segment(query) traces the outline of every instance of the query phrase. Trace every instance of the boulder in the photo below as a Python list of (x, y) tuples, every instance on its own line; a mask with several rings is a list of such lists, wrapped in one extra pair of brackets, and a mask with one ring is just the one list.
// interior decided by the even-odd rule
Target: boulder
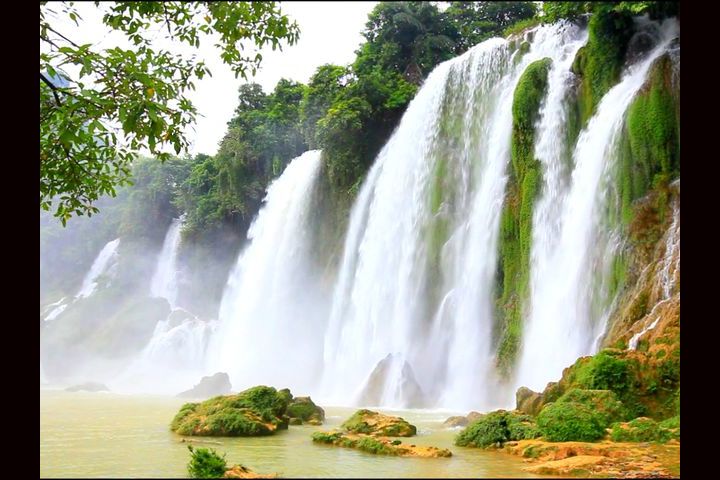
[(542, 394), (531, 390), (526, 387), (520, 387), (516, 393), (516, 409), (524, 413), (533, 416), (537, 416), (543, 405), (543, 398)]
[(219, 372), (211, 376), (206, 376), (202, 377), (199, 383), (192, 388), (178, 394), (177, 397), (184, 398), (207, 398), (220, 395), (224, 395), (230, 393), (232, 387), (227, 373)]
[(294, 397), (289, 404), (286, 413), (290, 420), (291, 425), (306, 423), (313, 425), (321, 425), (325, 418), (324, 410), (313, 402), (310, 397)]
[(200, 403), (185, 403), (171, 423), (171, 430), (181, 435), (212, 436), (260, 436), (273, 434), (280, 429), (287, 429), (289, 420), (285, 413), (292, 396), (289, 390), (285, 389), (278, 391), (274, 388), (265, 386), (257, 386), (234, 395), (218, 396)]
[(389, 354), (376, 365), (365, 384), (358, 399), (358, 405), (382, 405), (384, 391), (391, 389), (398, 389), (395, 396), (401, 399), (404, 408), (420, 408), (426, 406), (427, 402), (423, 391), (416, 379), (412, 368), (409, 363), (396, 354)]
[(356, 412), (346, 421), (342, 424), (342, 428), (348, 432), (378, 436), (407, 437), (414, 436), (417, 432), (417, 428), (402, 418), (383, 414), (365, 409), (361, 409)]
[(443, 422), (443, 426), (451, 428), (456, 427), (463, 427), (483, 417), (484, 414), (475, 411), (471, 411), (467, 416), (452, 416), (447, 419)]
[(97, 382), (86, 382), (86, 383), (70, 386), (64, 390), (71, 392), (83, 391), (94, 392), (105, 391), (109, 391), (108, 387), (101, 383)]

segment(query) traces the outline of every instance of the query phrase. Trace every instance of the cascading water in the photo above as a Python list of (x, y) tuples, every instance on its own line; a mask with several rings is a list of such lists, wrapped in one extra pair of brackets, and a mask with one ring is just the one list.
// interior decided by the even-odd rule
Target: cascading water
[(401, 120), (400, 126), (380, 153), (354, 205), (325, 341), (322, 395), (331, 403), (346, 403), (356, 397), (377, 364), (390, 353), (396, 364), (411, 368), (388, 368), (381, 403), (390, 406), (412, 406), (418, 399), (408, 398), (400, 387), (407, 380), (399, 377), (404, 371), (413, 373), (429, 404), (458, 409), (503, 407), (508, 394), (499, 389), (493, 366), (494, 347), (491, 343), (494, 310), (492, 288), (496, 267), (497, 234), (510, 153), (513, 94), (520, 75), (531, 62), (546, 57), (561, 65), (583, 43), (583, 33), (564, 24), (536, 28), (527, 53), (513, 52), (507, 40), (490, 39), (461, 56), (439, 65), (429, 76)]
[[(627, 109), (635, 95), (644, 83), (651, 64), (665, 52), (672, 39), (679, 33), (676, 20), (666, 20), (661, 27), (659, 44), (640, 61), (628, 68), (619, 83), (602, 98), (596, 112), (580, 135), (573, 153), (573, 170), (567, 191), (557, 190), (551, 183), (554, 176), (546, 175), (544, 189), (533, 219), (533, 251), (531, 259), (530, 305), (516, 383), (541, 391), (548, 382), (558, 378), (564, 368), (573, 363), (579, 356), (591, 354), (596, 347), (595, 339), (604, 331), (607, 314), (592, 315), (594, 261), (609, 256), (601, 249), (610, 242), (601, 241), (601, 233), (598, 228), (602, 209), (607, 196), (602, 180), (609, 172), (617, 153), (617, 143)], [(555, 140), (558, 132), (541, 128), (537, 144)]]
[(117, 250), (121, 239), (116, 239), (107, 243), (103, 248), (93, 263), (90, 270), (84, 279), (80, 290), (76, 298), (90, 297), (97, 287), (97, 281), (101, 275), (109, 271), (115, 264), (110, 262), (117, 260)]
[(177, 279), (178, 275), (177, 258), (181, 237), (181, 229), (183, 221), (182, 217), (173, 220), (166, 234), (156, 269), (151, 281), (151, 296), (166, 298), (170, 304), (171, 308), (175, 308), (177, 301)]
[(326, 314), (317, 281), (318, 276), (310, 262), (312, 205), (313, 194), (320, 169), (321, 150), (306, 152), (292, 160), (280, 177), (270, 185), (262, 207), (248, 232), (249, 245), (239, 256), (235, 268), (231, 273), (221, 302), (218, 327), (211, 340), (208, 356), (209, 372), (223, 371), (228, 373), (234, 388), (240, 389), (259, 384), (268, 384), (308, 392), (315, 382), (315, 376), (319, 370), (322, 352), (322, 335)]
[(84, 278), (80, 289), (76, 295), (66, 302), (67, 297), (64, 297), (59, 301), (49, 305), (46, 309), (50, 312), (44, 317), (44, 321), (51, 321), (58, 317), (66, 308), (76, 300), (80, 298), (91, 296), (97, 287), (97, 282), (101, 275), (111, 272), (116, 263), (111, 263), (117, 261), (117, 251), (120, 240), (116, 239), (106, 244), (95, 259), (90, 269)]

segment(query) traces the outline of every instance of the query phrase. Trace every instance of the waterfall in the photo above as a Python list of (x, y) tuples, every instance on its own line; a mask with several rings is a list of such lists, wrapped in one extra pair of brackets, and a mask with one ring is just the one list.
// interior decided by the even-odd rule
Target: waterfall
[[(502, 407), (507, 394), (501, 391), (493, 369), (494, 346), (491, 339), (494, 316), (493, 284), (497, 260), (497, 236), (510, 154), (513, 94), (520, 75), (531, 62), (548, 56), (555, 63), (563, 63), (584, 42), (584, 34), (574, 27), (564, 23), (536, 28), (527, 54), (513, 49), (507, 40), (496, 38), (477, 45), (463, 55), (439, 65), (431, 73), (405, 113), (397, 130), (382, 150), (363, 185), (353, 209), (325, 339), (322, 393), (330, 402), (345, 403), (358, 394), (375, 367), (388, 354), (409, 364), (430, 404), (460, 409)], [(405, 369), (388, 369), (382, 404), (394, 406), (411, 406), (414, 402), (398, 390), (404, 379), (391, 376)]]
[(116, 239), (106, 244), (95, 259), (90, 269), (84, 278), (80, 289), (76, 295), (70, 299), (64, 297), (58, 301), (47, 306), (43, 313), (48, 312), (44, 317), (44, 321), (51, 321), (58, 317), (68, 306), (78, 299), (88, 297), (94, 292), (97, 287), (97, 283), (101, 275), (111, 272), (116, 265), (117, 255), (117, 251), (120, 240)]
[(177, 278), (178, 274), (177, 263), (177, 256), (181, 238), (181, 230), (183, 218), (181, 217), (172, 221), (164, 240), (156, 269), (151, 281), (151, 296), (166, 298), (170, 304), (171, 308), (175, 308), (177, 301)]
[(116, 239), (107, 243), (100, 252), (91, 267), (84, 279), (80, 290), (76, 296), (78, 298), (88, 297), (95, 291), (99, 277), (109, 271), (115, 264), (113, 263), (117, 258), (117, 250), (119, 245), (120, 239)]
[[(665, 52), (671, 41), (678, 33), (676, 20), (668, 20), (662, 24), (660, 42), (645, 58), (628, 68), (617, 85), (610, 89), (600, 102), (595, 113), (579, 136), (572, 155), (573, 167), (569, 185), (563, 193), (551, 184), (553, 175), (546, 175), (544, 188), (533, 221), (533, 249), (531, 257), (530, 304), (516, 384), (542, 391), (547, 382), (557, 379), (564, 368), (571, 364), (580, 356), (592, 354), (597, 345), (594, 341), (605, 328), (606, 315), (598, 315), (592, 310), (594, 279), (598, 262), (609, 255), (602, 248), (608, 244), (599, 228), (601, 214), (607, 195), (602, 179), (610, 170), (617, 155), (619, 138), (626, 111), (638, 90), (642, 87), (652, 63)], [(537, 145), (556, 140), (557, 132), (540, 128)]]
[(239, 389), (259, 384), (267, 384), (309, 392), (320, 366), (325, 315), (316, 276), (310, 261), (310, 255), (313, 212), (311, 208), (314, 189), (320, 170), (321, 150), (306, 152), (292, 160), (281, 175), (269, 186), (263, 205), (248, 232), (249, 244), (240, 255), (227, 283), (221, 302), (218, 327), (211, 340), (208, 359), (209, 371), (223, 371), (228, 373), (234, 388)]

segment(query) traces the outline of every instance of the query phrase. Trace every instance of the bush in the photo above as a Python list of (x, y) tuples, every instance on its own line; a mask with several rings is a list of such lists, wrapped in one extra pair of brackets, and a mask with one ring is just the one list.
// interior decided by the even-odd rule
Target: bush
[(558, 402), (545, 406), (538, 416), (537, 423), (541, 434), (547, 441), (580, 441), (591, 442), (601, 439), (605, 434), (604, 417), (591, 408), (576, 402)]
[(227, 465), (224, 454), (221, 458), (214, 449), (199, 448), (195, 449), (189, 444), (188, 448), (191, 453), (191, 457), (187, 468), (191, 478), (218, 478), (222, 477), (227, 469)]
[(618, 423), (613, 425), (611, 433), (611, 440), (618, 442), (658, 442), (663, 443), (673, 438), (673, 433), (668, 428), (664, 428), (661, 424), (649, 418), (642, 417), (637, 418), (626, 424)]
[(485, 447), (510, 441), (534, 438), (539, 437), (539, 431), (528, 415), (520, 415), (502, 410), (498, 410), (485, 415), (468, 426), (457, 436), (455, 442), (457, 446)]
[(629, 374), (627, 361), (616, 358), (605, 352), (600, 352), (579, 368), (576, 375), (577, 383), (584, 388), (595, 390), (611, 390), (621, 395), (625, 393), (629, 388), (630, 384)]
[(581, 404), (591, 409), (602, 418), (603, 427), (607, 427), (614, 422), (627, 419), (627, 410), (614, 392), (610, 390), (595, 390), (571, 389), (556, 401), (559, 403), (576, 403)]

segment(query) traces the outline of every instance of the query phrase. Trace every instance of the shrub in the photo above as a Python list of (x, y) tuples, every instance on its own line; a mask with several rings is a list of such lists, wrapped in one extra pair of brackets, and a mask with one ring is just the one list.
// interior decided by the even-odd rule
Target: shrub
[(627, 361), (616, 358), (605, 352), (600, 352), (579, 368), (576, 375), (577, 383), (581, 386), (587, 389), (602, 390), (611, 390), (621, 395), (629, 389), (630, 383), (628, 367)]
[(582, 404), (592, 410), (601, 417), (603, 427), (607, 427), (612, 423), (627, 418), (627, 410), (614, 392), (610, 390), (595, 390), (571, 389), (556, 401), (559, 403), (566, 403), (570, 402)]
[(530, 416), (513, 413), (502, 410), (497, 410), (486, 415), (467, 426), (456, 438), (455, 442), (457, 446), (486, 447), (508, 441), (536, 438), (539, 436), (539, 431)]
[(189, 444), (188, 448), (191, 453), (191, 457), (187, 468), (191, 478), (218, 478), (222, 477), (227, 469), (227, 465), (224, 454), (221, 458), (214, 449), (199, 448), (195, 449)]
[(611, 433), (611, 440), (618, 442), (658, 442), (663, 443), (673, 438), (673, 432), (649, 418), (643, 417), (639, 417), (626, 424), (618, 423), (613, 425)]
[(591, 408), (576, 402), (558, 402), (545, 406), (538, 416), (537, 425), (543, 437), (549, 441), (581, 441), (592, 442), (600, 439), (605, 436), (604, 417)]

